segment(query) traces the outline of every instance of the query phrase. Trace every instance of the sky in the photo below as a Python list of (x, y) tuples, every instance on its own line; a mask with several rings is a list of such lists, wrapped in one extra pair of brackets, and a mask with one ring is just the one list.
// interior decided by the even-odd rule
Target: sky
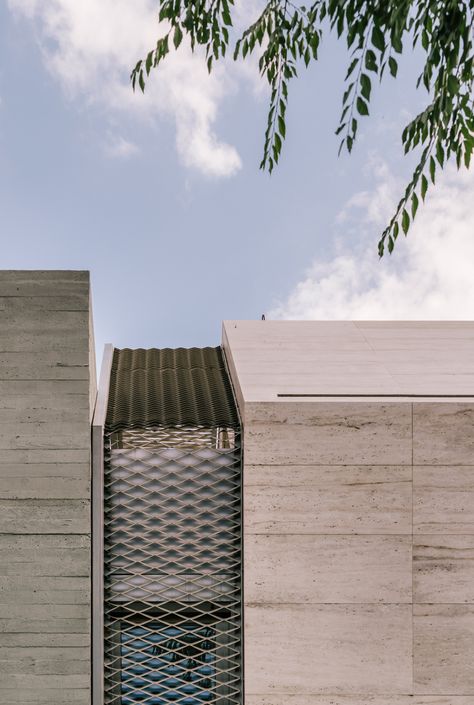
[[(154, 0), (4, 0), (0, 4), (0, 212), (2, 269), (88, 269), (91, 273), (95, 335), (99, 352), (107, 341), (118, 347), (163, 347), (218, 345), (222, 320), (272, 318), (333, 319), (472, 319), (474, 308), (473, 175), (447, 168), (406, 239), (401, 238), (393, 255), (378, 259), (376, 243), (414, 167), (413, 157), (403, 157), (400, 134), (407, 121), (422, 108), (427, 97), (414, 88), (421, 57), (406, 55), (396, 82), (390, 78), (374, 91), (370, 118), (361, 119), (359, 140), (351, 156), (339, 156), (336, 136), (347, 57), (344, 46), (331, 37), (323, 45), (319, 62), (301, 74), (290, 90), (286, 143), (280, 164), (271, 177), (259, 170), (269, 93), (253, 63), (225, 62), (209, 78), (202, 59), (186, 49), (168, 57), (162, 68), (152, 76), (144, 96), (130, 90), (129, 71), (160, 36)], [(259, 0), (238, 1), (238, 22), (243, 26), (257, 15)]]

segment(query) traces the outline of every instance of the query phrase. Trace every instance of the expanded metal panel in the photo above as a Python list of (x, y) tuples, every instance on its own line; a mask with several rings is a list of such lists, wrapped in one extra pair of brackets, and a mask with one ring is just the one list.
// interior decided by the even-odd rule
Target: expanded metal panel
[(107, 418), (107, 428), (111, 431), (126, 428), (143, 428), (160, 425), (169, 426), (184, 424), (200, 424), (212, 427), (224, 425), (237, 426), (239, 422), (230, 382), (221, 348), (183, 349), (115, 350), (110, 378)]
[(143, 429), (125, 428), (110, 434), (111, 448), (172, 448), (177, 447), (191, 449), (199, 449), (204, 447), (219, 448), (235, 448), (235, 429), (226, 427), (215, 427), (180, 425), (170, 426), (151, 426)]
[(109, 434), (106, 439), (105, 488), (105, 639), (104, 652), (105, 702), (109, 705), (153, 705), (214, 703), (218, 705), (236, 705), (241, 702), (241, 462), (240, 441), (237, 429), (182, 427), (144, 428), (141, 437), (138, 430)]

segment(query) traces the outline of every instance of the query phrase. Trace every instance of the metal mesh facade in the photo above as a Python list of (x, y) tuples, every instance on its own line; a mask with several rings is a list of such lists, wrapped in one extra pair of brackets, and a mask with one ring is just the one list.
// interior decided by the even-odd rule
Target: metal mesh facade
[(235, 444), (235, 429), (226, 427), (217, 427), (195, 426), (179, 424), (171, 427), (167, 426), (151, 426), (143, 429), (127, 428), (110, 434), (111, 449), (122, 448), (173, 448), (177, 447), (197, 450), (204, 447), (219, 448), (233, 448)]
[(235, 705), (241, 702), (241, 456), (239, 432), (237, 428), (193, 426), (188, 424), (115, 431), (106, 435), (105, 487), (104, 652), (105, 703), (109, 705), (165, 705), (169, 703)]

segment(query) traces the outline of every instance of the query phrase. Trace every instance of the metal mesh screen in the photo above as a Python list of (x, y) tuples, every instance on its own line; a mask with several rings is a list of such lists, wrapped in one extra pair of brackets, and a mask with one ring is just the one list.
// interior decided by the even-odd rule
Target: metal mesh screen
[(214, 703), (220, 705), (236, 705), (241, 702), (241, 457), (239, 436), (235, 429), (207, 429), (184, 427), (144, 429), (142, 437), (137, 429), (125, 435), (110, 434), (107, 438), (105, 473), (105, 570), (105, 634), (104, 657), (105, 703), (109, 705), (153, 705)]
[(215, 427), (180, 425), (170, 426), (151, 426), (144, 429), (126, 428), (110, 434), (111, 449), (122, 448), (176, 448), (199, 449), (205, 447), (228, 449), (235, 447), (235, 429), (226, 427)]

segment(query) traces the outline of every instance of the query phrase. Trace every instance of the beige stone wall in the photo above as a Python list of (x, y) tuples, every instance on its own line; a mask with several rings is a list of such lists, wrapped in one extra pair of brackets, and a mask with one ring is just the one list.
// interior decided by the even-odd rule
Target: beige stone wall
[(474, 405), (463, 403), (392, 402), (280, 402), (246, 403), (244, 445), (244, 591), (245, 615), (245, 705), (472, 705), (474, 698)]
[(88, 272), (9, 272), (0, 272), (0, 702), (4, 705), (89, 705), (90, 699), (90, 388), (95, 381), (90, 371), (89, 278)]

